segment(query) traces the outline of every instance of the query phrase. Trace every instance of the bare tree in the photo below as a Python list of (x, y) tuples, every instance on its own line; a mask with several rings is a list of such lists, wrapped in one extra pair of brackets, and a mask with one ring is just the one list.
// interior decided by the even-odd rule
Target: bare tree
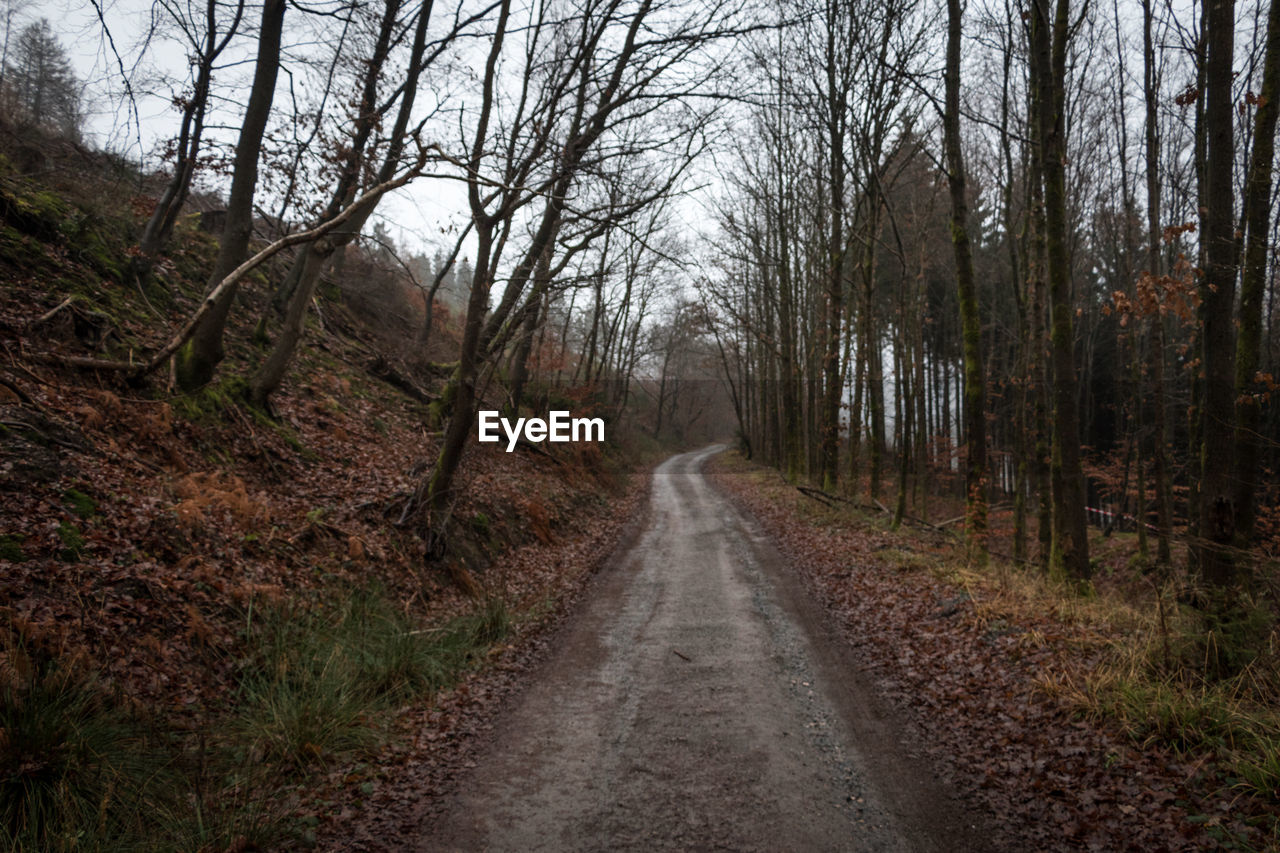
[(1032, 0), (1030, 11), (1031, 59), (1038, 171), (1043, 187), (1044, 223), (1047, 254), (1053, 383), (1053, 426), (1052, 470), (1055, 506), (1053, 551), (1067, 574), (1083, 581), (1091, 576), (1088, 548), (1084, 479), (1080, 459), (1080, 437), (1075, 360), (1065, 172), (1066, 57), (1071, 28), (1068, 0), (1058, 0), (1051, 9), (1050, 0)]
[(965, 484), (967, 516), (965, 533), (969, 545), (985, 558), (987, 521), (986, 482), (986, 432), (985, 375), (982, 362), (981, 324), (969, 236), (966, 178), (960, 131), (960, 61), (962, 26), (962, 9), (960, 0), (948, 0), (948, 34), (946, 55), (944, 129), (947, 173), (951, 202), (951, 235), (955, 256), (958, 297), (963, 344), (964, 382), (963, 410), (966, 427), (967, 454)]
[(1276, 128), (1280, 96), (1280, 0), (1270, 0), (1265, 50), (1260, 91), (1252, 100), (1255, 110), (1253, 142), (1244, 200), (1246, 227), (1234, 392), (1236, 396), (1235, 474), (1236, 490), (1234, 496), (1236, 517), (1235, 534), (1240, 545), (1249, 546), (1257, 536), (1257, 495), (1260, 478), (1262, 437), (1261, 399), (1266, 390), (1256, 380), (1260, 365), (1263, 300), (1266, 289), (1267, 258), (1273, 200), (1272, 194)]
[[(265, 0), (259, 34), (254, 76), (236, 150), (224, 232), (210, 280), (211, 287), (220, 282), (241, 263), (247, 254), (253, 227), (253, 205), (262, 142), (275, 93), (283, 25), (287, 3), (283, 0)], [(202, 318), (184, 348), (178, 353), (175, 372), (180, 386), (187, 391), (209, 383), (224, 355), (223, 338), (228, 317), (238, 289), (238, 282), (225, 289)]]
[[(477, 237), (476, 273), (464, 318), (459, 367), (445, 394), (451, 409), (440, 452), (433, 469), (407, 505), (403, 519), (424, 508), (435, 516), (428, 524), (438, 543), (453, 495), (453, 481), (474, 422), (481, 370), (515, 333), (510, 321), (537, 291), (526, 293), (540, 259), (553, 242), (571, 202), (571, 192), (597, 157), (610, 155), (597, 144), (625, 138), (625, 128), (654, 116), (663, 105), (683, 100), (690, 94), (691, 81), (681, 78), (689, 59), (733, 24), (731, 6), (718, 4), (690, 9), (640, 0), (631, 7), (621, 0), (592, 1), (560, 24), (537, 17), (526, 30), (524, 65), (526, 71), (507, 113), (499, 113), (496, 65), (506, 34), (511, 9), (504, 3), (482, 82), (482, 101), (466, 167), (469, 203)], [(516, 215), (538, 199), (542, 209), (530, 222), (530, 238), (513, 267), (498, 302), (490, 309), (490, 296)], [(496, 159), (496, 179), (486, 179), (491, 159)], [(490, 139), (491, 127), (505, 135)]]
[(1234, 459), (1235, 337), (1233, 311), (1237, 274), (1233, 174), (1235, 151), (1232, 86), (1235, 40), (1234, 0), (1216, 0), (1205, 4), (1204, 37), (1205, 47), (1203, 120), (1201, 126), (1204, 140), (1203, 193), (1201, 197), (1201, 236), (1206, 263), (1199, 285), (1203, 374), (1200, 414), (1201, 455), (1199, 523), (1203, 545), (1199, 556), (1201, 576), (1212, 586), (1226, 588), (1236, 581), (1235, 562), (1230, 550), (1235, 538), (1235, 515), (1231, 479)]
[[(166, 0), (162, 0), (159, 5), (189, 39), (194, 76), (191, 93), (175, 98), (181, 109), (179, 131), (172, 148), (174, 163), (173, 172), (143, 230), (137, 253), (131, 261), (132, 271), (142, 281), (148, 277), (156, 259), (170, 239), (175, 224), (189, 193), (201, 150), (215, 64), (239, 29), (244, 9), (244, 0), (237, 0), (228, 23), (220, 29), (218, 0), (207, 0), (202, 21), (188, 19), (184, 8)], [(201, 22), (204, 31), (196, 29)]]

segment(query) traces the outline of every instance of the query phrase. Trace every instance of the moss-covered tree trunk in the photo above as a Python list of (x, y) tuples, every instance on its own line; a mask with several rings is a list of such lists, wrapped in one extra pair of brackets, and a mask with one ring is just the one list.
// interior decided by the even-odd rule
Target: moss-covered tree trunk
[[(1045, 227), (1042, 187), (1036, 166), (1029, 184), (1027, 258), (1028, 315), (1027, 368), (1028, 389), (1031, 402), (1031, 475), (1037, 497), (1036, 506), (1038, 561), (1042, 569), (1049, 570), (1053, 536), (1053, 500), (1051, 471), (1052, 435), (1049, 423), (1049, 385), (1047, 378), (1046, 282), (1045, 277), (1047, 250), (1044, 237)], [(1033, 128), (1035, 111), (1032, 104)]]
[(1052, 467), (1054, 487), (1054, 545), (1051, 559), (1073, 578), (1086, 581), (1091, 575), (1088, 550), (1084, 479), (1080, 458), (1080, 433), (1075, 365), (1070, 256), (1068, 245), (1065, 182), (1065, 89), (1067, 44), (1070, 28), (1068, 0), (1058, 0), (1055, 13), (1050, 15), (1049, 0), (1033, 0), (1030, 26), (1031, 56), (1036, 101), (1038, 165), (1043, 186), (1049, 291), (1051, 361), (1053, 372), (1053, 430)]

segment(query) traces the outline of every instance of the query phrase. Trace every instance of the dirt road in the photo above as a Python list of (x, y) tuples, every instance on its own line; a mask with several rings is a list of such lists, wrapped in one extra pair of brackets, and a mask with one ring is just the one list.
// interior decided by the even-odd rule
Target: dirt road
[(520, 702), (502, 721), (493, 742), (422, 842), (422, 850), (948, 850), (983, 850), (983, 834), (921, 762), (907, 753), (893, 719), (860, 682), (848, 656), (759, 528), (709, 485), (700, 469), (718, 447), (669, 459), (655, 473), (649, 516), (640, 538), (607, 567)]

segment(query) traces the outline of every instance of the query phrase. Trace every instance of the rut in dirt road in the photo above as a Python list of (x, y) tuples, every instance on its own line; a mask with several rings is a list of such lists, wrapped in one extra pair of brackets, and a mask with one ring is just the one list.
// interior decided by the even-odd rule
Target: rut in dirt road
[(859, 685), (841, 650), (760, 529), (710, 486), (700, 469), (715, 448), (671, 458), (655, 471), (648, 522), (638, 541), (609, 564), (518, 705), (502, 720), (493, 743), (447, 805), (447, 813), (422, 839), (422, 850), (981, 850), (980, 837), (952, 798), (901, 745), (893, 721)]

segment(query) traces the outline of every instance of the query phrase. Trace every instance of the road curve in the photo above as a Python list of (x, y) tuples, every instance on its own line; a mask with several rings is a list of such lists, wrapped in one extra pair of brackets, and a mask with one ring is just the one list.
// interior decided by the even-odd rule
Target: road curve
[(935, 777), (900, 745), (897, 727), (847, 664), (848, 647), (828, 636), (822, 619), (761, 530), (707, 483), (700, 468), (718, 446), (671, 458), (655, 471), (647, 526), (636, 542), (606, 567), (521, 700), (500, 722), (493, 741), (421, 841), (421, 850), (563, 851), (596, 850), (885, 851), (982, 849), (982, 836)]

